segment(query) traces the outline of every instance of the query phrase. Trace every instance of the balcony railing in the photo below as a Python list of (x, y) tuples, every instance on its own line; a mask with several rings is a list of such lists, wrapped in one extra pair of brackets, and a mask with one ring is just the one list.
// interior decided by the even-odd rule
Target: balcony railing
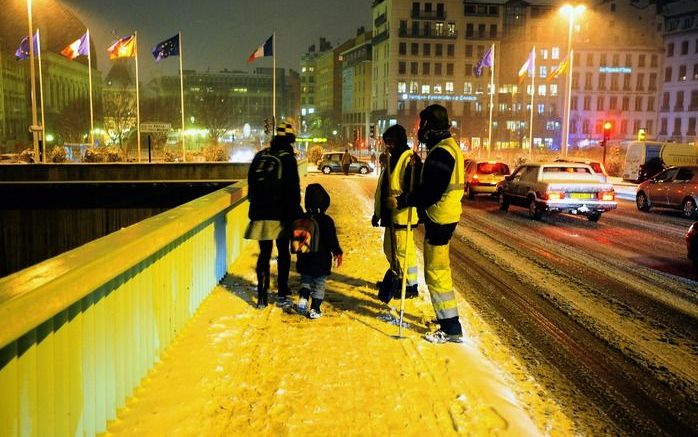
[(386, 14), (380, 14), (374, 21), (374, 26), (377, 27), (387, 22)]
[(389, 37), (389, 32), (386, 28), (386, 30), (376, 35), (372, 38), (372, 44), (377, 44), (388, 39)]
[(411, 13), (411, 19), (432, 20), (446, 20), (446, 11), (432, 11), (412, 10)]
[(439, 33), (432, 31), (425, 32), (422, 30), (416, 32), (412, 31), (411, 32), (404, 28), (399, 30), (399, 37), (419, 38), (440, 39), (457, 39), (457, 31), (447, 32), (441, 32)]

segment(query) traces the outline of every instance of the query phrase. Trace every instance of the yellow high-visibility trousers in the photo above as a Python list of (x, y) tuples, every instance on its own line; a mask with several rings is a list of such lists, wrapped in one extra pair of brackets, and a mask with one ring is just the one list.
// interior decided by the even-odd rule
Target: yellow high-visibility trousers
[(449, 248), (450, 244), (434, 246), (425, 241), (424, 248), (425, 279), (436, 315), (438, 320), (449, 319), (458, 316), (457, 303), (455, 297), (453, 286), (452, 275), (450, 267)]
[[(407, 233), (407, 229), (395, 229), (396, 245), (396, 257), (403, 272), (406, 272), (406, 285), (409, 287), (418, 283), (418, 271), (416, 253), (416, 248), (414, 240), (414, 232), (410, 232), (409, 239)], [(389, 229), (385, 227), (384, 242), (383, 248), (385, 256), (389, 263), (391, 258), (391, 242), (392, 236)], [(407, 264), (403, 265), (405, 261), (405, 251), (407, 251)]]

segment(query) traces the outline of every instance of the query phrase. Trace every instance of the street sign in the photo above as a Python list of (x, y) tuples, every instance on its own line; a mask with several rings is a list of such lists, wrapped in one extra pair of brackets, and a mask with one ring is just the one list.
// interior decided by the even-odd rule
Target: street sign
[(150, 133), (168, 133), (171, 129), (171, 124), (169, 123), (147, 122), (143, 122), (145, 123), (141, 123), (140, 128), (141, 132)]

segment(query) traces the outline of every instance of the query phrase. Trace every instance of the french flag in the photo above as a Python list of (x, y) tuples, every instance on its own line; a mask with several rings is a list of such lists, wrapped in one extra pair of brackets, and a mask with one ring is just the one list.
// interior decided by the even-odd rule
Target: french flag
[(258, 58), (269, 56), (273, 56), (273, 43), (274, 35), (271, 35), (266, 41), (263, 45), (255, 49), (252, 53), (247, 60), (248, 65)]
[(62, 55), (72, 60), (76, 59), (79, 55), (88, 56), (90, 48), (89, 45), (89, 37), (87, 31), (85, 34), (61, 51)]

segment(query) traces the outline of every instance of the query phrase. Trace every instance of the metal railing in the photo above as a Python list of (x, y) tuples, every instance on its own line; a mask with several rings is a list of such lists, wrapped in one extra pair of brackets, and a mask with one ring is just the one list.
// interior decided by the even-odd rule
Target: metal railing
[[(247, 185), (241, 182), (197, 199), (4, 278), (0, 281), (0, 436), (47, 435), (93, 435), (106, 431), (107, 422), (115, 418), (117, 412), (207, 296), (219, 282), (247, 244), (243, 237), (248, 219)], [(304, 175), (308, 164), (304, 160), (299, 165), (299, 172)]]

